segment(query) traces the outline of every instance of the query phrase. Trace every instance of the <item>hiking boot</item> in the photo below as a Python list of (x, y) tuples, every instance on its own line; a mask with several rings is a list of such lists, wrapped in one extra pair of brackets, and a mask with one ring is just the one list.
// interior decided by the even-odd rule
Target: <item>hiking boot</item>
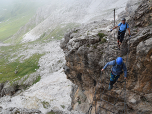
[(112, 85), (109, 85), (108, 90), (110, 90), (114, 87)]

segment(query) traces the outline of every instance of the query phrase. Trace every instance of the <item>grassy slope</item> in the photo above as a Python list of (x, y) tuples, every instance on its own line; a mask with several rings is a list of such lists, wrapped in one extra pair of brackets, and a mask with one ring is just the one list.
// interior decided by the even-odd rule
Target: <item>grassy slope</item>
[[(10, 6), (7, 11), (3, 11), (6, 13), (4, 14), (3, 12), (3, 17), (5, 21), (4, 20), (1, 24), (0, 22), (0, 41), (6, 43), (10, 43), (13, 41), (9, 38), (18, 31), (20, 27), (21, 27), (26, 24), (33, 15), (34, 15), (35, 11), (38, 7), (38, 6), (42, 6), (42, 5), (47, 3), (49, 1), (45, 0), (46, 1), (42, 4), (39, 3), (41, 2), (35, 3), (34, 4), (36, 5), (30, 4), (32, 3), (28, 0), (26, 1), (20, 2), (22, 3), (17, 2), (18, 4)], [(54, 37), (56, 39), (61, 39), (66, 31), (68, 30), (66, 29), (70, 29), (78, 25), (76, 24), (70, 23), (68, 24), (60, 25), (55, 28), (51, 33), (48, 32), (49, 34), (44, 33), (44, 34), (39, 38), (43, 40), (46, 39), (51, 39), (49, 38)], [(18, 37), (19, 38), (15, 39), (15, 43), (20, 43), (22, 36), (18, 36)], [(19, 0), (13, 0), (16, 1), (21, 1)], [(0, 15), (0, 19), (1, 21), (1, 17)], [(0, 14), (1, 16), (1, 12)], [(32, 24), (31, 26), (33, 26)], [(7, 20), (9, 21), (6, 21)]]
[[(40, 58), (43, 55), (38, 54), (34, 54), (33, 56), (26, 60), (21, 63), (19, 60), (20, 58), (12, 62), (7, 62), (11, 59), (9, 58), (14, 58), (18, 56), (16, 55), (11, 55), (21, 49), (23, 50), (27, 50), (20, 44), (15, 44), (17, 45), (13, 46), (0, 47), (0, 56), (1, 54), (0, 61), (0, 83), (3, 83), (7, 81), (13, 81), (18, 80), (26, 75), (28, 75), (36, 71), (34, 70), (37, 69), (38, 69), (38, 62)], [(37, 6), (33, 7), (33, 9), (26, 9), (30, 7), (29, 5), (31, 5), (27, 2), (28, 3), (21, 4), (21, 6), (18, 6), (17, 9), (13, 9), (13, 11), (16, 13), (12, 16), (10, 12), (7, 12), (5, 19), (5, 22), (1, 23), (0, 26), (0, 41), (5, 41), (16, 32), (17, 32), (19, 28), (28, 22), (28, 21), (32, 16)], [(53, 38), (58, 40), (62, 38), (64, 34), (67, 30), (72, 28), (78, 26), (77, 24), (70, 23), (68, 24), (64, 24), (57, 26), (51, 33), (47, 32), (50, 34), (44, 33), (41, 37), (41, 38), (36, 41), (27, 43), (30, 45), (37, 43), (43, 43), (47, 40), (48, 41), (52, 40), (52, 36)], [(40, 79), (40, 77), (37, 78), (34, 83), (38, 82)], [(18, 73), (16, 75), (15, 71), (17, 67), (17, 69)], [(9, 21), (7, 23), (6, 21), (9, 17)]]
[(2, 41), (6, 40), (18, 31), (20, 27), (21, 27), (26, 24), (29, 20), (35, 13), (36, 9), (42, 4), (39, 4), (35, 2), (34, 3), (29, 0), (25, 1), (20, 2), (16, 1), (17, 3), (16, 5), (14, 1), (14, 4), (4, 7), (8, 10), (2, 12), (0, 18), (1, 21), (2, 19), (2, 23), (0, 23), (0, 41)]
[[(19, 61), (21, 57), (16, 60), (12, 62), (7, 62), (11, 59), (9, 58), (15, 58), (18, 56), (16, 55), (11, 55), (14, 53), (19, 51), (20, 50), (26, 50), (26, 49), (23, 45), (25, 44), (17, 44), (13, 46), (0, 47), (0, 54), (2, 55), (0, 61), (0, 83), (3, 83), (7, 81), (13, 82), (17, 80), (19, 80), (26, 75), (28, 75), (36, 71), (34, 70), (37, 69), (38, 69), (38, 62), (40, 58), (43, 55), (39, 54), (34, 54), (33, 56), (26, 60), (21, 63), (20, 61)], [(52, 37), (54, 37), (55, 40), (61, 40), (59, 39), (63, 38), (64, 33), (68, 30), (66, 29), (70, 29), (74, 27), (79, 26), (77, 24), (69, 23), (70, 24), (60, 25), (55, 29), (48, 35), (47, 36), (45, 32), (41, 37), (41, 38), (35, 41), (27, 43), (26, 45), (32, 45), (36, 43), (45, 43), (43, 42), (52, 40)], [(37, 78), (34, 83), (38, 82), (40, 79), (40, 77)], [(16, 67), (18, 72), (16, 75), (15, 73)]]
[[(1, 47), (1, 52), (0, 52), (2, 56), (1, 55), (0, 64), (0, 83), (3, 83), (7, 81), (13, 81), (18, 80), (26, 75), (28, 75), (36, 71), (37, 70), (34, 70), (39, 68), (38, 64), (39, 58), (43, 55), (39, 54), (35, 54), (31, 57), (30, 58), (25, 60), (22, 63), (18, 60), (21, 58), (19, 58), (11, 63), (7, 61), (10, 59), (12, 53), (18, 51), (19, 48), (22, 48), (22, 45), (16, 45), (18, 46), (13, 46)], [(15, 72), (17, 69), (18, 73), (16, 74)], [(13, 57), (15, 57), (14, 55)]]
[(28, 15), (20, 19), (18, 18), (12, 19), (11, 18), (10, 23), (5, 22), (1, 24), (0, 29), (0, 41), (2, 41), (6, 40), (18, 31), (20, 27), (27, 23), (28, 21), (32, 16), (33, 15)]

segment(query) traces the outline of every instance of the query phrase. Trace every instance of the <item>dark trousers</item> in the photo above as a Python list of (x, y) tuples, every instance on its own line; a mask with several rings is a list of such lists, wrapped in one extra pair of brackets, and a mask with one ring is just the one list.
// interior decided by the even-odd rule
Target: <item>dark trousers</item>
[(118, 31), (118, 38), (117, 38), (119, 42), (121, 42), (122, 43), (124, 39), (125, 33), (126, 32), (122, 32)]

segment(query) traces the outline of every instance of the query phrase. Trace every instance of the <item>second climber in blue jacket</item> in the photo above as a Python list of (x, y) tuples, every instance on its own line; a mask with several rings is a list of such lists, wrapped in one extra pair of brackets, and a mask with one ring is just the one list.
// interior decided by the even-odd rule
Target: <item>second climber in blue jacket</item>
[(126, 19), (124, 18), (122, 18), (122, 22), (117, 25), (119, 26), (116, 26), (112, 29), (110, 30), (112, 31), (118, 27), (119, 27), (118, 36), (118, 42), (117, 40), (118, 44), (118, 48), (120, 49), (120, 46), (122, 43), (123, 42), (126, 31), (127, 29), (129, 33), (130, 38), (131, 36), (131, 34), (128, 23), (126, 23)]
[(127, 73), (127, 69), (125, 63), (124, 63), (122, 58), (120, 57), (119, 57), (115, 60), (111, 61), (107, 63), (101, 71), (103, 71), (109, 66), (113, 66), (111, 70), (110, 79), (109, 88), (107, 89), (111, 90), (113, 88), (113, 84), (117, 81), (120, 76), (120, 74), (122, 74), (124, 70), (124, 78), (126, 81)]

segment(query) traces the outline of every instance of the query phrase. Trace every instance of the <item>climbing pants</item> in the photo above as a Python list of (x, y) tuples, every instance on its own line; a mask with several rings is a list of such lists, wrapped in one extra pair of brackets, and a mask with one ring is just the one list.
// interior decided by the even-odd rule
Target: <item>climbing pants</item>
[(110, 78), (110, 85), (112, 85), (119, 79), (120, 75), (114, 75), (111, 71)]
[(125, 32), (122, 32), (118, 31), (118, 38), (117, 38), (119, 42), (121, 42), (122, 43), (124, 39)]

